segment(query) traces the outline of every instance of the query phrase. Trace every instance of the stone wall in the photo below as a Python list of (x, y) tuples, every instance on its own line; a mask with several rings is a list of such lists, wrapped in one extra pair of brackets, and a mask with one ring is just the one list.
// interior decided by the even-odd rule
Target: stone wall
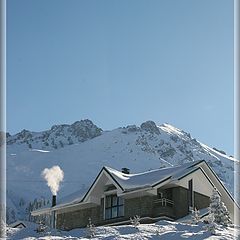
[(91, 208), (81, 209), (74, 211), (57, 214), (57, 228), (60, 229), (70, 230), (71, 229), (83, 227), (86, 227), (89, 221), (88, 222), (89, 217), (91, 218), (92, 222), (93, 223), (97, 225), (100, 223), (100, 207), (93, 207)]
[[(189, 212), (188, 199), (188, 189), (186, 189), (182, 187), (175, 187), (177, 188), (173, 188), (173, 192), (174, 210), (174, 214), (176, 219), (186, 216)], [(194, 208), (201, 209), (209, 207), (210, 199), (209, 197), (199, 193), (195, 192), (194, 193)]]
[(202, 194), (195, 192), (194, 193), (194, 207), (198, 208), (196, 209), (201, 209), (209, 207), (210, 202), (210, 198)]
[(187, 215), (188, 213), (188, 190), (182, 187), (176, 187), (172, 189), (174, 190), (173, 191), (174, 211), (175, 219), (177, 219)]
[(140, 217), (144, 217), (148, 216), (152, 217), (153, 205), (153, 201), (154, 197), (152, 196), (141, 196), (143, 197), (138, 197), (129, 199), (125, 199), (124, 208), (124, 217), (122, 217), (111, 219), (105, 220), (103, 219), (101, 224), (103, 225), (113, 223), (115, 223), (123, 221), (129, 221), (130, 219), (130, 217), (134, 217), (135, 215), (139, 215)]
[(126, 199), (125, 202), (125, 206), (124, 213), (126, 217), (132, 217), (136, 215), (138, 215), (142, 217), (147, 216), (152, 216), (153, 204), (153, 199), (155, 199), (151, 196), (142, 196), (144, 197), (140, 197), (131, 199)]
[[(91, 219), (93, 224), (98, 225), (102, 225), (129, 220), (132, 216), (138, 215), (141, 217), (148, 217), (155, 218), (161, 216), (167, 216), (176, 219), (186, 216), (189, 212), (188, 199), (188, 189), (181, 187), (175, 187), (171, 189), (172, 193), (172, 201), (174, 202), (173, 206), (168, 204), (167, 206), (162, 206), (162, 204), (156, 201), (159, 197), (153, 195), (136, 197), (131, 199), (125, 199), (124, 208), (124, 217), (115, 218), (115, 219), (104, 220), (104, 200), (102, 197), (100, 206), (68, 212), (62, 213), (57, 214), (57, 228), (69, 230), (74, 228), (85, 227), (88, 223), (89, 216)], [(203, 195), (198, 193), (194, 192), (194, 203), (196, 208), (199, 209), (205, 208), (209, 206), (209, 197)], [(164, 193), (164, 190), (161, 191)]]

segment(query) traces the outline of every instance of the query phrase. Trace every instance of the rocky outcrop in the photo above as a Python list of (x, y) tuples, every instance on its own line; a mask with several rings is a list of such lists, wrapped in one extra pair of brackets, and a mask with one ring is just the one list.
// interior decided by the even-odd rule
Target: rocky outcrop
[(154, 133), (159, 135), (160, 134), (160, 130), (159, 129), (156, 125), (155, 122), (151, 121), (147, 121), (143, 123), (142, 123), (140, 127), (141, 127), (141, 129), (151, 133), (154, 134)]

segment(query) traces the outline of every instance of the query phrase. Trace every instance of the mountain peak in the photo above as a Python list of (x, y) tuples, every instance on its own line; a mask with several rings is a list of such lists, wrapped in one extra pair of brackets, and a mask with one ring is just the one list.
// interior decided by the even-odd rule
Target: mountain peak
[(141, 124), (141, 129), (151, 133), (154, 133), (159, 135), (160, 133), (159, 129), (155, 123), (154, 121), (149, 120)]

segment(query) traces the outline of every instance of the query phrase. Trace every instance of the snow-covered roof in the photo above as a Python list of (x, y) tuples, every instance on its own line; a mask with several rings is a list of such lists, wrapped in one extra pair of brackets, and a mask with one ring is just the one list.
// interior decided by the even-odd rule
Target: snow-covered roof
[(60, 205), (63, 205), (71, 203), (76, 203), (80, 202), (86, 193), (86, 191), (82, 192), (84, 191), (82, 190), (74, 192), (73, 193), (66, 196), (60, 199), (59, 198), (58, 205), (62, 204)]
[(63, 207), (70, 206), (74, 204), (77, 204), (81, 202), (85, 194), (85, 191), (84, 194), (82, 190), (75, 192), (60, 199), (59, 200), (56, 206), (52, 207), (45, 207), (39, 208), (33, 211), (32, 212), (33, 215), (38, 215), (47, 213), (51, 212), (51, 210), (57, 209)]
[(123, 173), (117, 170), (104, 166), (99, 174), (88, 191), (83, 198), (82, 201), (83, 202), (88, 198), (95, 186), (101, 176), (101, 173), (105, 171), (114, 181), (122, 191), (124, 193), (142, 189), (152, 188), (160, 184), (166, 184), (175, 181), (196, 170), (199, 169), (199, 164), (205, 162), (204, 160), (198, 160), (200, 161), (195, 161), (183, 164), (180, 166), (171, 167), (163, 168), (158, 169), (136, 174), (129, 174)]
[(149, 187), (153, 187), (168, 180), (172, 181), (176, 180), (197, 169), (198, 167), (197, 165), (202, 162), (206, 162), (203, 160), (199, 160), (201, 161), (196, 161), (188, 163), (183, 164), (180, 166), (171, 167), (163, 168), (158, 169), (136, 174), (127, 174), (112, 168), (104, 166), (88, 191), (84, 196), (82, 195), (73, 194), (73, 196), (69, 196), (68, 201), (64, 201), (64, 203), (57, 205), (55, 208), (72, 205), (73, 204), (78, 204), (81, 202), (83, 202), (90, 193), (96, 182), (97, 182), (103, 171), (106, 171), (122, 190), (124, 192), (128, 192), (133, 191), (139, 189), (144, 189)]
[(171, 167), (163, 168), (158, 169), (136, 174), (126, 174), (116, 170), (109, 167), (104, 167), (107, 171), (115, 180), (121, 187), (124, 191), (129, 191), (142, 188), (148, 187), (152, 187), (159, 184), (160, 183), (168, 180), (172, 181), (176, 180), (193, 171), (198, 168), (198, 164), (204, 161), (202, 160), (183, 164), (180, 166)]

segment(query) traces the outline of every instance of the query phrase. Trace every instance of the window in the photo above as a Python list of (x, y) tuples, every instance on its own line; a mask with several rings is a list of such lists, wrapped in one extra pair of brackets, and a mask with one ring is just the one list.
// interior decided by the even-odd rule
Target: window
[(105, 199), (105, 219), (110, 219), (119, 217), (124, 216), (124, 199), (121, 198), (116, 195), (107, 195)]
[(193, 207), (193, 180), (192, 179), (188, 181), (188, 201), (189, 207)]
[(167, 199), (172, 200), (173, 200), (173, 198), (172, 189), (166, 189), (165, 191), (165, 195)]

